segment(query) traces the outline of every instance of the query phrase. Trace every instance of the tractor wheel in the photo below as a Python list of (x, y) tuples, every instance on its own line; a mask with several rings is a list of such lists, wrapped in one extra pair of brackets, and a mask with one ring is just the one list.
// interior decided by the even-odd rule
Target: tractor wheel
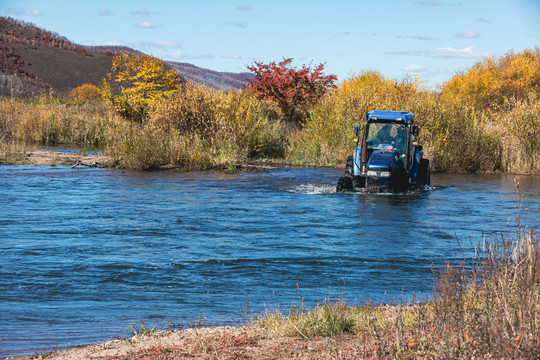
[(348, 176), (344, 176), (339, 178), (336, 187), (336, 192), (348, 191), (352, 191), (353, 189), (353, 183), (352, 178)]
[(351, 176), (353, 176), (353, 156), (349, 156), (347, 159), (346, 164), (345, 174)]
[(419, 166), (417, 180), (423, 185), (430, 185), (430, 177), (429, 160), (427, 159), (421, 159)]
[(360, 176), (353, 176), (353, 188), (365, 188), (366, 186), (366, 177)]

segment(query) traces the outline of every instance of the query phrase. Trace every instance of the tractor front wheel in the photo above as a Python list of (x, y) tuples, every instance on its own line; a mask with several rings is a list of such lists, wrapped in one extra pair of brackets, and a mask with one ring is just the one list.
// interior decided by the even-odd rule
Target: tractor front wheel
[(352, 178), (348, 176), (344, 176), (339, 178), (336, 187), (336, 192), (351, 191), (353, 190), (353, 183)]

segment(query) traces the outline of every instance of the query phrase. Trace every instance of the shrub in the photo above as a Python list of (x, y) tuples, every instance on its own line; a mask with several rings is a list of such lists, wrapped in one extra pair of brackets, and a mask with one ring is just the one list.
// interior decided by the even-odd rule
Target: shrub
[(97, 86), (90, 84), (83, 84), (71, 90), (68, 97), (81, 101), (93, 101), (101, 99), (101, 90)]
[(273, 62), (266, 64), (259, 62), (255, 62), (253, 66), (248, 66), (248, 69), (254, 73), (255, 77), (246, 87), (246, 88), (260, 98), (269, 101), (278, 106), (282, 113), (284, 120), (296, 123), (301, 124), (308, 118), (308, 110), (314, 106), (322, 97), (328, 89), (335, 88), (334, 82), (338, 78), (334, 75), (323, 75), (324, 64), (320, 64), (312, 70), (310, 66), (303, 65), (300, 70), (295, 67), (291, 67), (292, 57), (277, 63)]
[(170, 164), (171, 160), (170, 139), (167, 133), (153, 124), (138, 124), (130, 122), (124, 119), (117, 118), (110, 123), (108, 127), (106, 153), (112, 157), (113, 163), (128, 168), (143, 170), (147, 170)]
[(202, 138), (210, 138), (215, 136), (217, 126), (216, 113), (216, 109), (219, 95), (217, 91), (205, 85), (188, 82), (176, 92), (169, 97), (157, 103), (149, 116), (149, 121), (167, 130), (177, 130), (180, 135), (196, 134)]

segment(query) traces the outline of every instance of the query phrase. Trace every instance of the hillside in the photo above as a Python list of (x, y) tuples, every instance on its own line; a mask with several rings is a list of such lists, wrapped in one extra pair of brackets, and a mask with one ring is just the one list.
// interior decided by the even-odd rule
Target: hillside
[[(123, 46), (84, 46), (75, 44), (55, 33), (37, 27), (30, 23), (10, 18), (0, 17), (0, 70), (2, 74), (0, 78), (0, 95), (7, 96), (31, 96), (38, 93), (53, 93), (60, 96), (67, 95), (72, 89), (85, 83), (99, 86), (111, 67), (113, 56), (120, 53), (143, 54), (139, 51)], [(231, 73), (223, 73), (197, 67), (190, 64), (167, 62), (170, 66), (178, 71), (181, 77), (217, 88), (228, 89), (236, 89), (243, 88), (250, 74), (246, 73), (237, 74)]]
[(188, 63), (169, 62), (166, 62), (179, 73), (183, 77), (193, 82), (202, 83), (218, 89), (228, 90), (229, 89), (242, 89), (248, 81), (252, 79), (254, 75), (251, 73), (237, 73), (219, 72), (198, 67)]
[(2, 74), (0, 93), (4, 95), (30, 95), (34, 93), (52, 90), (56, 94), (65, 95), (72, 89), (84, 83), (99, 85), (112, 63), (112, 56), (90, 52), (84, 47), (71, 42), (57, 34), (36, 27), (31, 24), (10, 18), (0, 17), (0, 67)]

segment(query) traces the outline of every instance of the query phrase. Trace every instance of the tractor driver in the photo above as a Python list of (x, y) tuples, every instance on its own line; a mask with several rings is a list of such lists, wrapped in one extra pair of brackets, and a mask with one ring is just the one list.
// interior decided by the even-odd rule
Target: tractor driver
[(380, 124), (382, 125), (372, 140), (369, 140), (368, 143), (372, 148), (381, 145), (386, 144), (391, 145), (395, 148), (402, 149), (406, 142), (404, 135), (406, 136), (406, 134), (401, 126), (394, 124)]
[(368, 145), (370, 145), (373, 147), (378, 145), (387, 144), (391, 145), (394, 140), (395, 142), (395, 135), (397, 135), (397, 131), (394, 130), (392, 124), (380, 124), (382, 125), (372, 140), (368, 141)]

